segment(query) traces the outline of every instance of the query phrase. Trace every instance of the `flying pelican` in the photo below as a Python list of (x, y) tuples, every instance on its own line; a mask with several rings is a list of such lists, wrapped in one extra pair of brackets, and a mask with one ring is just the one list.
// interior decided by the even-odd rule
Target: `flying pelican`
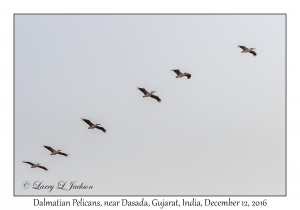
[(161, 102), (161, 99), (157, 96), (152, 94), (157, 91), (151, 91), (151, 93), (147, 92), (144, 88), (140, 88), (138, 87), (139, 90), (144, 93), (144, 96), (142, 97), (151, 97), (155, 99), (159, 102)]
[(23, 161), (23, 163), (27, 163), (31, 165), (31, 168), (34, 168), (38, 167), (43, 169), (47, 171), (48, 169), (46, 167), (42, 166), (38, 163), (36, 164), (29, 162)]
[(98, 125), (102, 125), (100, 124), (93, 124), (90, 120), (82, 118), (83, 121), (87, 123), (90, 127), (87, 129), (92, 129), (96, 128), (103, 131), (104, 132), (106, 132), (106, 130), (102, 127)]
[(57, 150), (57, 151), (52, 148), (53, 147), (48, 146), (44, 146), (44, 147), (52, 152), (50, 155), (54, 155), (58, 154), (66, 156), (67, 156), (69, 155), (61, 152), (60, 151), (62, 150)]
[(242, 53), (246, 53), (248, 52), (252, 54), (254, 55), (252, 56), (256, 56), (258, 54), (254, 51), (255, 49), (256, 48), (252, 48), (248, 49), (247, 47), (238, 45), (238, 47), (239, 47), (244, 50), (240, 52)]
[(181, 73), (179, 69), (175, 69), (170, 71), (174, 71), (177, 75), (176, 78), (180, 78), (186, 76), (188, 80), (189, 79), (191, 78), (191, 74), (187, 73)]

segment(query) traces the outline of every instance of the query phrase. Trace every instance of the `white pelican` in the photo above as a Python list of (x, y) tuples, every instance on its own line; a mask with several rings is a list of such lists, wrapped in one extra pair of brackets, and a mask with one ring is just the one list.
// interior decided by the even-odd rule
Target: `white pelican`
[(188, 80), (189, 79), (191, 78), (191, 74), (187, 73), (181, 73), (179, 69), (175, 69), (170, 71), (174, 71), (177, 75), (176, 78), (180, 78), (186, 76)]
[(87, 123), (90, 127), (87, 129), (92, 129), (96, 128), (103, 131), (104, 132), (106, 132), (106, 130), (102, 127), (98, 125), (102, 125), (100, 124), (93, 124), (90, 120), (82, 118), (83, 121)]
[(238, 47), (239, 47), (244, 50), (240, 52), (243, 53), (247, 53), (248, 52), (254, 55), (255, 56), (258, 54), (254, 51), (255, 49), (256, 48), (252, 48), (248, 49), (247, 47), (238, 45)]
[(142, 97), (151, 97), (155, 99), (159, 102), (161, 102), (161, 99), (157, 96), (152, 94), (157, 91), (151, 91), (151, 93), (147, 92), (144, 88), (140, 88), (138, 87), (139, 90), (144, 93), (144, 96)]
[(45, 148), (52, 152), (50, 155), (54, 155), (58, 154), (66, 156), (67, 156), (69, 155), (61, 152), (60, 151), (62, 150), (57, 150), (57, 151), (52, 148), (53, 147), (48, 146), (44, 146)]
[(38, 163), (36, 164), (29, 162), (23, 161), (23, 163), (27, 163), (31, 165), (31, 168), (34, 168), (38, 167), (43, 169), (47, 171), (48, 169), (46, 167), (42, 166)]

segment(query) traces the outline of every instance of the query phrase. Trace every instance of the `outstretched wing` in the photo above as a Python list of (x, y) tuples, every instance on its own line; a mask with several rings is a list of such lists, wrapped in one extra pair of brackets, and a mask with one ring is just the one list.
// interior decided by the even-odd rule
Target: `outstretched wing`
[(258, 54), (254, 51), (251, 51), (249, 52), (255, 56)]
[(92, 122), (91, 124), (91, 121), (87, 119), (82, 118), (82, 120), (88, 124), (90, 126), (94, 125), (93, 124)]
[(46, 167), (42, 166), (36, 166), (43, 169), (47, 171), (48, 169)]
[(45, 148), (52, 152), (56, 151), (52, 148), (53, 147), (48, 146), (44, 146)]
[(103, 131), (103, 132), (107, 132), (106, 131), (103, 127), (97, 126), (96, 128)]
[(68, 156), (68, 154), (60, 152), (58, 152), (58, 154), (66, 156)]
[(143, 88), (139, 88), (138, 86), (138, 89), (146, 95), (148, 92)]
[(181, 73), (179, 69), (175, 69), (170, 71), (173, 71), (178, 75), (182, 74)]
[(238, 47), (239, 47), (244, 50), (248, 50), (248, 48), (247, 47), (238, 45)]
[(23, 163), (26, 163), (31, 165), (32, 167), (34, 164), (30, 162), (23, 161)]
[(190, 79), (191, 78), (191, 74), (187, 73), (185, 73), (185, 77), (186, 75), (187, 79)]
[(161, 100), (158, 96), (154, 95), (149, 96), (155, 99), (159, 102), (161, 102)]

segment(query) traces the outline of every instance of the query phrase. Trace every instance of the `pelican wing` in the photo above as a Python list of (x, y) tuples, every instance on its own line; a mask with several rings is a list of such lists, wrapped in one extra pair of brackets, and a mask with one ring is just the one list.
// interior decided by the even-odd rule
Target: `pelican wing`
[(139, 88), (138, 86), (138, 89), (146, 95), (148, 92), (143, 88)]
[(244, 50), (248, 50), (248, 48), (244, 46), (239, 46), (241, 45), (237, 46)]
[(258, 54), (254, 51), (251, 51), (249, 52), (255, 56)]
[(44, 146), (45, 148), (52, 152), (56, 151), (52, 148), (53, 147), (48, 146)]
[(91, 124), (91, 121), (87, 119), (82, 118), (82, 120), (88, 124), (90, 126), (94, 125), (93, 124), (92, 122)]
[(47, 171), (48, 169), (46, 167), (42, 166), (36, 166), (43, 169)]
[(173, 71), (178, 75), (182, 74), (179, 69), (174, 69), (176, 70), (170, 70)]
[(66, 156), (68, 156), (68, 154), (60, 152), (58, 152), (58, 154)]
[(158, 96), (154, 95), (149, 96), (155, 99), (159, 102), (161, 102), (161, 100)]
[(190, 79), (191, 78), (191, 74), (187, 73), (185, 73), (185, 77), (186, 75), (187, 79)]
[(107, 132), (106, 131), (103, 127), (97, 126), (96, 128), (103, 131), (103, 132)]
[(23, 161), (23, 163), (27, 163), (31, 165), (31, 166), (36, 165), (30, 162)]

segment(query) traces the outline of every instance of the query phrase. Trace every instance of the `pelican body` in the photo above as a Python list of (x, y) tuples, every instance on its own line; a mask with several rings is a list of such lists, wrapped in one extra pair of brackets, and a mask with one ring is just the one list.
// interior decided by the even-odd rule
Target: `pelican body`
[(43, 169), (47, 171), (48, 169), (46, 167), (42, 166), (38, 163), (36, 164), (29, 162), (23, 161), (23, 163), (26, 163), (31, 165), (31, 168), (35, 168), (38, 167)]
[(180, 78), (186, 76), (188, 80), (189, 79), (191, 78), (191, 74), (190, 73), (186, 73), (185, 71), (185, 73), (181, 73), (179, 69), (175, 69), (170, 71), (174, 71), (177, 75), (176, 78)]
[(145, 97), (151, 97), (155, 99), (159, 102), (161, 102), (161, 99), (157, 96), (152, 94), (156, 92), (157, 91), (153, 91), (149, 92), (144, 89), (145, 88), (140, 88), (138, 87), (139, 90), (144, 93), (143, 99)]
[(43, 146), (50, 151), (51, 151), (51, 154), (49, 155), (53, 155), (60, 154), (61, 155), (68, 156), (68, 154), (60, 152), (62, 151), (60, 150), (54, 150), (52, 147), (48, 146)]
[(87, 123), (90, 127), (88, 127), (88, 129), (92, 129), (96, 128), (103, 131), (103, 132), (107, 132), (106, 131), (103, 127), (99, 126), (102, 124), (93, 124), (90, 120), (82, 118), (83, 121)]
[(254, 55), (252, 56), (256, 56), (257, 54), (254, 50), (256, 49), (254, 48), (250, 48), (250, 49), (244, 46), (237, 45), (239, 46), (237, 47), (239, 47), (244, 50), (240, 52), (243, 53), (250, 53)]

